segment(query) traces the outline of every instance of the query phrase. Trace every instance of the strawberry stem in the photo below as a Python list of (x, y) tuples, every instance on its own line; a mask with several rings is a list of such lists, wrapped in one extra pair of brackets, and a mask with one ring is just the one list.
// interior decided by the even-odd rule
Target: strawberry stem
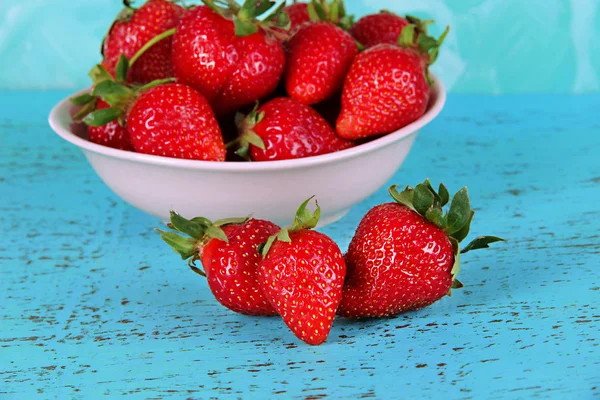
[(156, 36), (146, 43), (129, 61), (129, 67), (131, 68), (138, 59), (150, 48), (162, 40), (175, 34), (177, 28), (173, 28), (166, 31)]
[(288, 232), (294, 232), (306, 229), (312, 229), (317, 226), (320, 216), (320, 208), (317, 202), (315, 200), (316, 208), (314, 212), (309, 211), (307, 208), (308, 203), (316, 196), (313, 195), (302, 203), (298, 209), (293, 224), (290, 226), (282, 229), (276, 234), (270, 237), (267, 242), (259, 246), (258, 251), (265, 258), (276, 239), (277, 240), (289, 243), (291, 240)]

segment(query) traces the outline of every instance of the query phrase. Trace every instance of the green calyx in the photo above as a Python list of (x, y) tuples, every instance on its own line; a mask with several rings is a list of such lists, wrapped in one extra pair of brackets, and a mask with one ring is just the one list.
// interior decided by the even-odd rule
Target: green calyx
[[(95, 65), (88, 74), (93, 82), (93, 89), (91, 93), (87, 93), (70, 99), (73, 104), (82, 107), (73, 117), (74, 121), (83, 122), (90, 126), (102, 126), (117, 119), (121, 126), (124, 126), (125, 115), (134, 99), (142, 92), (156, 86), (167, 83), (173, 82), (174, 78), (156, 80), (145, 85), (129, 85), (126, 83), (128, 71), (130, 70), (132, 62), (123, 55), (122, 54), (115, 69), (115, 78), (100, 64)], [(112, 107), (101, 109), (96, 109), (99, 99), (102, 99)]]
[(253, 130), (256, 125), (261, 122), (264, 117), (264, 112), (258, 112), (259, 103), (257, 101), (256, 104), (252, 111), (246, 116), (241, 113), (237, 113), (235, 117), (235, 121), (238, 131), (238, 138), (226, 144), (226, 148), (237, 147), (235, 154), (249, 161), (251, 160), (250, 153), (250, 145), (254, 145), (260, 149), (265, 151), (265, 145), (261, 137)]
[(315, 202), (316, 208), (314, 212), (307, 209), (308, 204), (314, 197), (313, 195), (301, 204), (297, 211), (293, 222), (291, 226), (282, 229), (276, 234), (268, 238), (267, 242), (259, 246), (258, 250), (264, 258), (266, 257), (274, 242), (278, 240), (287, 243), (291, 242), (289, 232), (294, 232), (306, 229), (312, 229), (316, 227), (320, 218), (320, 207), (316, 201)]
[(405, 16), (410, 24), (404, 27), (398, 40), (398, 44), (402, 47), (412, 49), (423, 55), (427, 65), (426, 72), (426, 77), (430, 85), (434, 85), (429, 76), (428, 67), (434, 64), (438, 57), (440, 49), (450, 30), (450, 26), (447, 26), (443, 33), (437, 39), (427, 34), (427, 26), (435, 22), (432, 20), (423, 21), (413, 16)]
[(311, 21), (324, 21), (332, 23), (340, 27), (345, 30), (347, 30), (354, 24), (354, 16), (347, 14), (343, 0), (312, 0), (308, 5), (308, 11)]
[(228, 242), (228, 238), (222, 228), (227, 225), (234, 225), (243, 224), (249, 220), (250, 216), (242, 218), (231, 218), (219, 220), (213, 222), (203, 217), (196, 217), (189, 220), (171, 210), (170, 215), (170, 222), (167, 226), (175, 232), (154, 229), (160, 234), (162, 239), (184, 260), (188, 260), (188, 264), (193, 271), (203, 276), (206, 276), (204, 272), (195, 266), (195, 262), (201, 258), (203, 248), (210, 240), (215, 239)]
[[(261, 29), (275, 33), (274, 27), (280, 30), (288, 30), (291, 24), (289, 17), (283, 10), (285, 6), (285, 2), (278, 5), (276, 1), (270, 0), (245, 0), (243, 4), (239, 5), (235, 0), (202, 0), (203, 3), (225, 18), (233, 20), (236, 36), (247, 36), (256, 33)], [(262, 16), (261, 21), (257, 18)]]
[[(423, 183), (418, 184), (414, 189), (408, 185), (401, 193), (397, 189), (397, 184), (389, 187), (389, 193), (396, 202), (411, 209), (444, 231), (448, 236), (453, 247), (455, 259), (451, 272), (453, 280), (453, 288), (463, 287), (456, 277), (460, 270), (460, 255), (472, 250), (488, 248), (491, 243), (506, 240), (495, 236), (481, 236), (476, 238), (461, 250), (460, 243), (468, 236), (472, 220), (475, 213), (471, 207), (468, 192), (466, 187), (459, 190), (450, 200), (449, 190), (441, 183), (437, 192), (427, 178)], [(449, 209), (444, 213), (444, 207), (450, 202)]]

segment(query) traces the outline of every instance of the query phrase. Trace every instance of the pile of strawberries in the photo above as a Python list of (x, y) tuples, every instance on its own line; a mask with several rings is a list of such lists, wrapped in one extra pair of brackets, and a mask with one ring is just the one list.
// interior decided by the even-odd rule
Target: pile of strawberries
[[(503, 239), (492, 236), (479, 236), (461, 250), (460, 242), (468, 236), (473, 215), (466, 187), (458, 191), (450, 201), (449, 192), (442, 183), (436, 192), (429, 179), (413, 188), (407, 187), (400, 193), (394, 185), (388, 189), (394, 201), (375, 206), (363, 217), (345, 255), (330, 237), (314, 230), (319, 220), (320, 210), (318, 203), (315, 212), (308, 211), (309, 198), (300, 206), (291, 226), (283, 229), (272, 222), (249, 218), (236, 218), (214, 221), (199, 217), (188, 219), (171, 211), (170, 231), (158, 230), (164, 240), (199, 274), (206, 277), (210, 290), (222, 305), (235, 312), (257, 316), (279, 315), (298, 338), (311, 345), (322, 344), (329, 335), (335, 316), (358, 319), (390, 316), (428, 306), (462, 285), (456, 278), (460, 264), (460, 255), (475, 249), (487, 248), (489, 244)], [(194, 263), (200, 260), (203, 270)], [(450, 202), (446, 213), (443, 208)]]
[(125, 0), (125, 7), (110, 28), (102, 46), (103, 61), (89, 71), (93, 84), (90, 92), (71, 100), (79, 109), (73, 118), (87, 124), (89, 141), (114, 148), (168, 157), (214, 161), (265, 161), (308, 157), (344, 150), (397, 130), (419, 118), (427, 109), (433, 82), (429, 79), (428, 68), (435, 60), (448, 29), (437, 40), (427, 34), (427, 26), (432, 22), (386, 12), (366, 16), (355, 22), (346, 12), (342, 0), (314, 0), (310, 3), (277, 4), (270, 0), (247, 0), (241, 5), (234, 0), (201, 0), (205, 4), (185, 7), (169, 0), (149, 0), (137, 9)]

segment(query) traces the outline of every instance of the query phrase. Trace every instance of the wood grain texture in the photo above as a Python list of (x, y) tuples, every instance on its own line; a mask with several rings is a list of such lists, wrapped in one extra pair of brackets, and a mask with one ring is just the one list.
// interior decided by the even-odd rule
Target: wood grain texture
[[(78, 150), (54, 135), (45, 121), (50, 107), (67, 93), (61, 92), (0, 92), (0, 225), (4, 238), (0, 244), (0, 398), (86, 399), (127, 394), (133, 399), (184, 398), (200, 399), (221, 398), (458, 398), (589, 398), (600, 395), (600, 200), (600, 121), (596, 115), (600, 97), (522, 96), (501, 97), (451, 96), (441, 116), (420, 133), (411, 155), (390, 183), (414, 184), (429, 176), (435, 184), (443, 181), (454, 192), (467, 183), (477, 213), (471, 234), (497, 234), (510, 242), (464, 256), (461, 280), (467, 286), (428, 308), (392, 318), (359, 322), (337, 319), (328, 342), (316, 348), (300, 343), (278, 318), (252, 318), (234, 314), (215, 303), (204, 282), (163, 245), (152, 229), (160, 222), (123, 203), (102, 184)], [(370, 207), (388, 200), (385, 188), (353, 209), (344, 220), (323, 229), (345, 249), (360, 218)]]

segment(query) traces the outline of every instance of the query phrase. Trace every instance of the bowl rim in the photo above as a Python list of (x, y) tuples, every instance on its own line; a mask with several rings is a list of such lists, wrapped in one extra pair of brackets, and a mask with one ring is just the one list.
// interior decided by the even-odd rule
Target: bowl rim
[(83, 150), (118, 159), (160, 166), (174, 167), (184, 169), (199, 169), (207, 171), (219, 171), (228, 172), (241, 171), (246, 172), (263, 171), (307, 167), (337, 162), (352, 158), (375, 151), (385, 146), (408, 137), (432, 121), (442, 110), (446, 101), (446, 90), (438, 77), (430, 72), (430, 77), (433, 81), (433, 101), (429, 106), (426, 112), (417, 120), (396, 131), (363, 144), (351, 148), (328, 154), (288, 160), (280, 160), (261, 162), (222, 162), (182, 159), (145, 154), (116, 149), (93, 143), (78, 136), (60, 122), (71, 105), (69, 99), (74, 96), (88, 92), (89, 88), (74, 93), (63, 99), (53, 107), (49, 115), (48, 120), (51, 127), (60, 137)]

